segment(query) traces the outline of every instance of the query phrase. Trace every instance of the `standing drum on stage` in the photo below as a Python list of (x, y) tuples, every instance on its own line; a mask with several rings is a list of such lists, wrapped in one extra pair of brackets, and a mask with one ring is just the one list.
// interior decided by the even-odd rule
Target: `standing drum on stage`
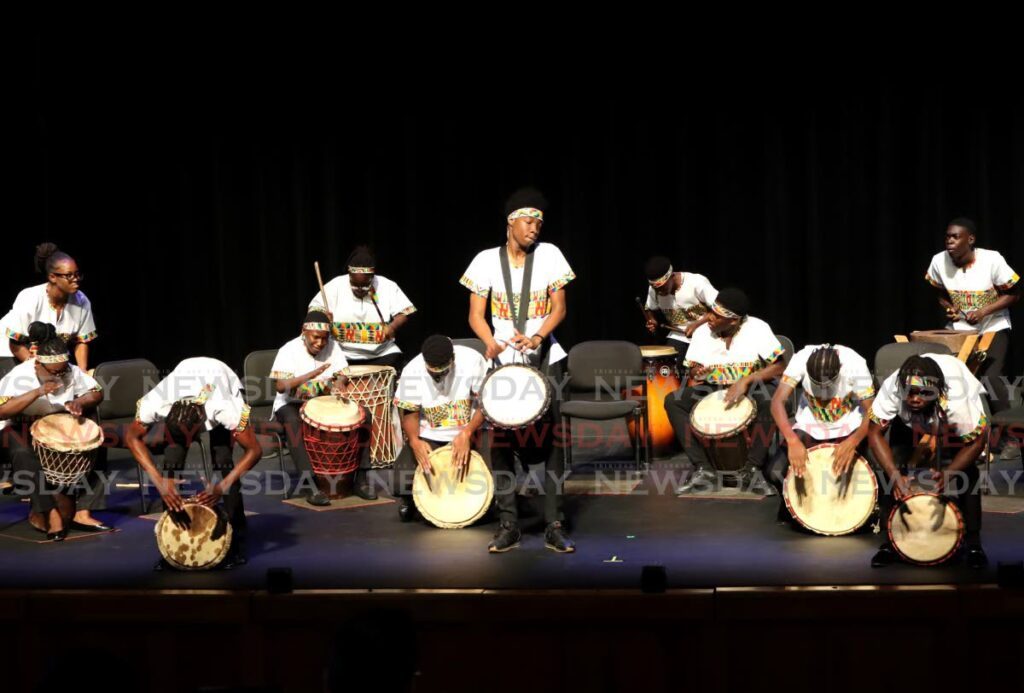
[(804, 527), (816, 533), (828, 536), (837, 536), (851, 533), (862, 527), (870, 518), (876, 507), (878, 491), (877, 480), (867, 461), (858, 455), (842, 477), (837, 477), (832, 470), (835, 444), (823, 444), (807, 450), (807, 465), (802, 477), (797, 477), (791, 466), (788, 472), (783, 489), (784, 501), (794, 519)]
[(216, 568), (226, 557), (231, 546), (232, 536), (232, 527), (223, 509), (219, 507), (213, 509), (190, 501), (178, 515), (185, 527), (176, 524), (170, 511), (163, 512), (154, 529), (158, 549), (167, 563), (180, 570), (198, 571)]
[(352, 365), (343, 371), (350, 381), (348, 396), (368, 409), (372, 416), (371, 445), (371, 462), (374, 469), (392, 465), (400, 451), (402, 438), (400, 428), (400, 420), (393, 402), (396, 379), (396, 370), (389, 366), (363, 365)]
[(486, 419), (498, 428), (509, 429), (526, 428), (540, 420), (550, 407), (552, 396), (552, 388), (542, 373), (532, 366), (517, 364), (509, 364), (493, 370), (485, 379), (481, 387), (480, 396), (481, 409)]
[(56, 486), (71, 486), (91, 470), (104, 438), (102, 429), (92, 420), (66, 413), (55, 413), (43, 417), (33, 423), (30, 430), (33, 444), (46, 479)]
[[(646, 409), (647, 407), (648, 431), (654, 455), (663, 455), (671, 451), (676, 443), (676, 438), (664, 406), (665, 397), (678, 389), (682, 384), (677, 364), (678, 351), (674, 346), (640, 346), (647, 383)], [(636, 437), (635, 425), (631, 420), (629, 424), (631, 436)], [(632, 392), (636, 396), (642, 394), (639, 387)]]
[(477, 451), (470, 451), (470, 457), (464, 470), (457, 470), (452, 463), (452, 447), (448, 445), (434, 449), (428, 457), (434, 474), (427, 474), (418, 466), (413, 481), (413, 498), (417, 508), (422, 516), (437, 527), (449, 529), (463, 528), (479, 520), (489, 510), (494, 494), (494, 489), (492, 476), (483, 459)]
[(755, 402), (746, 395), (732, 407), (726, 408), (725, 397), (728, 391), (723, 389), (711, 393), (705, 397), (693, 408), (690, 419), (691, 429), (706, 441), (709, 458), (715, 469), (721, 472), (738, 472), (747, 465), (748, 446), (744, 433), (756, 416), (757, 410)]
[(935, 565), (945, 562), (954, 556), (962, 543), (965, 529), (962, 516), (955, 503), (932, 493), (919, 492), (909, 496), (901, 503), (897, 503), (890, 514), (888, 525), (889, 539), (896, 552), (907, 561), (920, 565)]
[(366, 414), (363, 408), (354, 402), (329, 395), (314, 398), (305, 402), (300, 411), (302, 423), (303, 438), (312, 469), (317, 474), (328, 476), (346, 474), (356, 471), (359, 465), (360, 454), (359, 445), (359, 429), (365, 425)]

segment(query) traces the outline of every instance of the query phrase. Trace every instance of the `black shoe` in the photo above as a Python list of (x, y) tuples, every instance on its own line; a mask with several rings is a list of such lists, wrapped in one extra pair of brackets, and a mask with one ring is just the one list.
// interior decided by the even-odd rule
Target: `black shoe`
[(330, 498), (326, 494), (318, 490), (306, 496), (306, 501), (309, 505), (317, 507), (325, 507), (330, 506), (331, 502)]
[(780, 502), (776, 517), (776, 523), (780, 525), (788, 525), (792, 523), (792, 517), (785, 502)]
[(987, 556), (981, 546), (968, 549), (965, 558), (967, 566), (973, 569), (983, 569), (988, 563)]
[(372, 486), (368, 481), (366, 472), (359, 471), (356, 475), (355, 486), (354, 490), (356, 495), (361, 499), (370, 501), (379, 500)]
[(412, 521), (416, 516), (416, 508), (411, 498), (405, 497), (399, 497), (398, 514), (401, 522), (406, 523)]
[(508, 522), (502, 522), (499, 527), (499, 531), (495, 534), (494, 538), (488, 546), (489, 553), (500, 553), (508, 551), (519, 546), (521, 537), (521, 532), (516, 524)]
[(716, 490), (718, 486), (716, 475), (704, 467), (698, 467), (693, 471), (689, 477), (677, 490), (677, 495), (681, 495), (700, 492), (710, 492)]
[(875, 568), (888, 566), (895, 562), (898, 557), (889, 544), (883, 544), (878, 551), (873, 557), (871, 561), (871, 567)]
[(561, 522), (558, 521), (550, 523), (545, 530), (545, 544), (546, 548), (562, 553), (570, 553), (575, 552), (575, 544), (566, 534)]
[(97, 532), (113, 531), (113, 527), (101, 523), (96, 525), (91, 525), (80, 523), (76, 521), (72, 521), (69, 526), (76, 531), (96, 533)]
[(744, 491), (760, 496), (771, 496), (776, 495), (775, 489), (771, 486), (758, 469), (752, 467), (748, 467), (741, 471), (738, 477), (739, 490)]
[(217, 569), (227, 571), (247, 564), (247, 558), (243, 555), (239, 553), (229, 553), (224, 560), (224, 561), (217, 566)]
[(65, 540), (68, 534), (69, 529), (65, 527), (64, 529), (54, 532), (47, 532), (46, 535), (48, 540), (55, 542), (61, 542)]

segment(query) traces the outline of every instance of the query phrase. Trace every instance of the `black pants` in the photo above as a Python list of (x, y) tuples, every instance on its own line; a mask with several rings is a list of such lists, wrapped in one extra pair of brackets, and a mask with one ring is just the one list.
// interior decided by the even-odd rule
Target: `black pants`
[[(664, 401), (665, 410), (680, 443), (693, 465), (698, 468), (707, 468), (711, 466), (707, 451), (700, 437), (690, 428), (690, 416), (693, 409), (703, 397), (713, 391), (728, 388), (726, 386), (700, 385), (698, 386), (685, 386), (667, 395)], [(753, 399), (757, 407), (756, 416), (746, 433), (748, 443), (747, 454), (747, 465), (759, 470), (763, 467), (774, 426), (770, 411), (770, 403), (775, 387), (764, 383), (757, 383), (749, 389), (747, 395)]]
[[(288, 403), (279, 408), (274, 414), (274, 419), (283, 425), (282, 439), (287, 446), (298, 471), (304, 475), (313, 473), (312, 468), (304, 442), (300, 414), (301, 403)], [(360, 460), (358, 469), (363, 471), (371, 469), (371, 450), (370, 439), (372, 428), (372, 414), (369, 409), (363, 407), (366, 414), (366, 422), (359, 432)]]
[[(957, 480), (950, 480), (944, 494), (955, 502), (962, 515), (964, 523), (964, 547), (968, 549), (981, 547), (980, 534), (982, 523), (982, 513), (980, 483), (980, 471), (977, 463), (971, 463), (962, 473), (964, 478)], [(905, 474), (914, 449), (913, 432), (897, 418), (890, 426), (889, 435), (889, 442), (897, 469)], [(887, 479), (879, 488), (879, 504), (882, 536), (888, 538), (888, 520), (895, 503), (891, 492), (892, 482)], [(943, 450), (940, 446), (935, 456), (941, 460), (956, 454), (954, 449)]]
[(19, 431), (8, 431), (7, 442), (14, 474), (15, 492), (23, 496), (27, 495), (31, 500), (31, 510), (38, 513), (46, 513), (57, 508), (55, 494), (58, 492), (70, 495), (70, 489), (53, 485), (45, 477), (37, 454), (33, 448), (26, 426), (24, 435)]
[(988, 394), (991, 413), (996, 414), (1009, 409), (1012, 403), (1009, 384), (1003, 378), (1007, 362), (1010, 340), (1010, 329), (997, 332), (987, 352), (987, 357), (978, 370), (977, 376), (985, 386)]
[[(240, 480), (229, 488), (228, 492), (223, 497), (223, 507), (233, 528), (231, 552), (244, 555), (246, 542), (247, 522), (244, 511)], [(215, 426), (209, 433), (212, 468), (215, 474), (227, 475), (233, 468), (231, 432), (222, 426)], [(184, 469), (187, 453), (192, 441), (179, 433), (168, 428), (170, 442), (163, 452), (163, 468), (173, 476)], [(212, 483), (213, 479), (206, 482)]]

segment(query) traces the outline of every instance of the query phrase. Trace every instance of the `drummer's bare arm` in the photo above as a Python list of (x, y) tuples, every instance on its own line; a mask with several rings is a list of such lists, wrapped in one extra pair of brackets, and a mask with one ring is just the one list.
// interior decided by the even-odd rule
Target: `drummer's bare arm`
[(701, 363), (695, 362), (690, 362), (689, 369), (689, 374), (687, 380), (687, 386), (692, 387), (697, 385), (705, 381), (707, 373), (707, 367)]
[(788, 445), (799, 441), (790, 423), (788, 414), (786, 410), (786, 403), (792, 395), (794, 388), (786, 382), (781, 382), (773, 396), (770, 407), (770, 411), (781, 435)]
[(305, 374), (289, 379), (279, 379), (275, 380), (275, 389), (278, 393), (287, 394), (295, 394), (295, 390), (307, 382), (317, 377), (327, 370), (332, 364), (326, 363)]
[(1019, 301), (1020, 296), (1019, 285), (1005, 292), (999, 292), (999, 297), (992, 303), (982, 308), (972, 311), (967, 314), (967, 321), (971, 324), (976, 324), (986, 317), (1002, 310), (1008, 309)]
[(983, 433), (968, 444), (959, 449), (948, 468), (948, 472), (961, 472), (977, 461), (984, 449), (988, 437)]
[(468, 320), (470, 326), (474, 333), (486, 346), (485, 358), (489, 360), (496, 358), (504, 349), (505, 345), (496, 341), (492, 331), (486, 320), (487, 297), (472, 293), (470, 297), (470, 302)]
[(173, 481), (164, 477), (154, 463), (149, 450), (144, 441), (148, 428), (139, 421), (133, 421), (125, 434), (125, 444), (137, 462), (152, 480), (166, 507), (175, 511), (180, 511), (184, 504), (178, 493)]
[(0, 405), (0, 420), (6, 420), (18, 416), (30, 405), (40, 397), (54, 392), (60, 388), (60, 384), (56, 382), (48, 382), (28, 392), (12, 398)]
[(541, 326), (532, 336), (540, 336), (542, 341), (547, 339), (564, 320), (567, 314), (566, 292), (563, 288), (549, 293), (551, 305), (551, 311), (545, 319)]
[(958, 318), (959, 312), (952, 302), (946, 289), (940, 286), (938, 287), (929, 283), (932, 288), (938, 302), (949, 320), (954, 320)]
[(103, 401), (103, 392), (98, 390), (88, 392), (70, 401), (66, 406), (67, 411), (77, 416), (80, 416), (87, 412), (94, 410)]
[(646, 329), (653, 335), (656, 331), (659, 323), (654, 313), (650, 309), (644, 308), (643, 310), (646, 320)]
[(710, 317), (710, 313), (706, 313), (696, 320), (688, 323), (685, 327), (685, 333), (688, 338), (692, 338), (695, 331), (701, 326), (709, 321)]
[(76, 365), (83, 371), (88, 370), (88, 363), (89, 347), (88, 343), (82, 342), (77, 342), (74, 347), (74, 354)]
[(897, 478), (899, 473), (896, 467), (892, 451), (890, 446), (884, 435), (886, 429), (878, 423), (874, 421), (869, 421), (869, 427), (868, 434), (869, 448), (889, 479), (893, 480)]
[(393, 339), (396, 337), (397, 331), (403, 327), (408, 322), (409, 316), (405, 314), (394, 315), (391, 321), (386, 327), (386, 339)]
[(432, 450), (429, 444), (422, 440), (419, 435), (420, 427), (420, 414), (419, 410), (409, 410), (401, 409), (401, 425), (411, 448), (418, 465), (426, 471), (432, 473), (434, 473), (429, 463), (429, 455)]
[(256, 436), (254, 428), (250, 425), (240, 432), (234, 432), (233, 437), (243, 448), (242, 457), (220, 484), (225, 491), (256, 464), (261, 457), (263, 452)]

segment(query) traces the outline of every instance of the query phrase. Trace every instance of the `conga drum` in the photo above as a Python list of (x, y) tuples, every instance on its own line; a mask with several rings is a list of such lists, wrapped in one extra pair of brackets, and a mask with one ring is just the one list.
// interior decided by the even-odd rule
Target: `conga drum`
[(471, 451), (467, 469), (462, 476), (452, 465), (452, 447), (447, 445), (436, 449), (428, 456), (435, 474), (427, 475), (418, 465), (415, 473), (412, 490), (415, 505), (422, 516), (437, 527), (448, 529), (463, 528), (479, 520), (488, 510), (493, 499), (494, 489), (492, 476), (483, 459), (476, 451)]
[[(648, 424), (648, 429), (653, 453), (657, 456), (669, 454), (677, 444), (677, 440), (664, 406), (666, 396), (681, 387), (681, 380), (677, 365), (678, 350), (671, 346), (654, 345), (640, 347), (647, 381), (647, 396), (646, 405)], [(629, 425), (630, 434), (636, 443), (636, 424), (630, 420)], [(634, 388), (632, 394), (638, 397), (641, 393), (641, 388)]]
[(497, 428), (510, 429), (525, 428), (535, 423), (545, 414), (550, 406), (552, 397), (552, 389), (550, 384), (540, 371), (531, 366), (519, 364), (509, 364), (498, 368), (489, 373), (482, 383), (479, 395), (483, 416)]
[(171, 565), (181, 570), (195, 571), (213, 569), (223, 561), (230, 549), (232, 537), (232, 528), (224, 511), (221, 507), (211, 508), (195, 503), (186, 503), (182, 512), (188, 516), (188, 528), (179, 527), (173, 520), (169, 511), (163, 512), (154, 529), (158, 549), (165, 560)]
[(784, 502), (794, 519), (804, 527), (818, 534), (829, 536), (838, 536), (851, 533), (862, 527), (870, 518), (876, 507), (878, 488), (876, 477), (867, 461), (858, 454), (844, 475), (838, 478), (832, 471), (835, 444), (822, 444), (807, 450), (807, 465), (803, 477), (797, 477), (792, 468), (788, 472), (783, 489)]
[(744, 396), (736, 405), (727, 409), (725, 405), (726, 389), (713, 392), (704, 398), (691, 411), (690, 424), (693, 431), (704, 440), (710, 461), (716, 470), (722, 472), (738, 472), (746, 466), (748, 450), (745, 431), (754, 419), (757, 411), (756, 403), (749, 396)]
[(351, 365), (343, 371), (350, 381), (347, 396), (367, 408), (372, 415), (371, 440), (371, 463), (374, 468), (389, 467), (396, 459), (401, 447), (401, 437), (397, 415), (393, 401), (396, 379), (396, 370), (389, 366), (365, 365)]
[(339, 475), (353, 472), (358, 468), (360, 455), (359, 442), (359, 430), (365, 425), (366, 411), (357, 403), (331, 395), (308, 399), (300, 409), (304, 444), (314, 473), (322, 475)]
[(937, 494), (920, 492), (910, 495), (892, 509), (888, 523), (888, 533), (891, 545), (900, 556), (908, 562), (920, 565), (935, 565), (943, 563), (955, 555), (963, 540), (964, 530), (963, 518), (955, 503), (941, 499)]
[(75, 416), (69, 413), (55, 413), (44, 416), (33, 423), (30, 430), (33, 446), (47, 481), (56, 486), (70, 486), (91, 470), (104, 438), (102, 428), (90, 419)]

